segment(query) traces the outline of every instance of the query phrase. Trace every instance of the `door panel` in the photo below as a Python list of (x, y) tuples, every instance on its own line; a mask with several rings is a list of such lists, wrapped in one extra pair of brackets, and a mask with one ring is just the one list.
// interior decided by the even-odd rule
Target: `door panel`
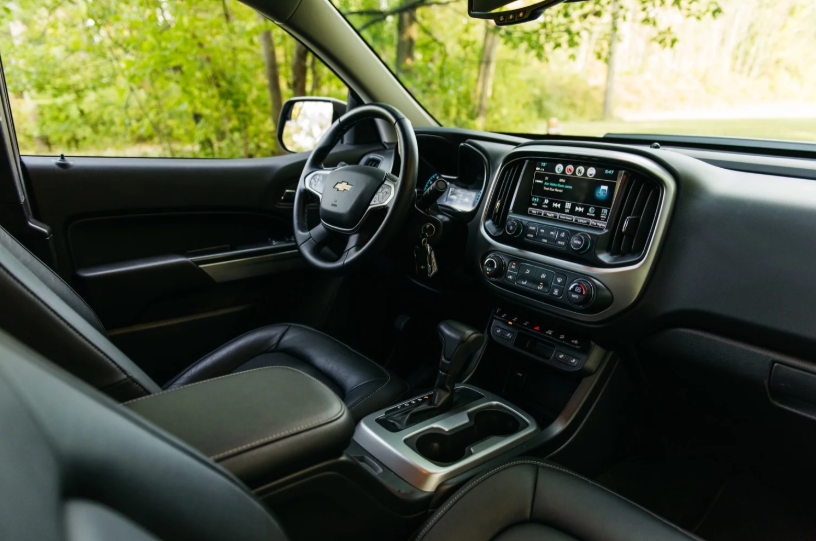
[[(25, 156), (21, 159), (37, 218), (52, 227), (58, 272), (71, 283), (99, 315), (114, 342), (161, 384), (203, 354), (242, 333), (272, 322), (293, 321), (320, 326), (326, 305), (339, 281), (316, 275), (305, 267), (292, 240), (292, 204), (289, 191), (296, 185), (308, 153), (277, 157), (252, 159), (71, 158), (64, 161), (53, 158)], [(356, 164), (366, 153), (383, 148), (379, 145), (338, 146), (325, 164), (331, 166), (343, 161)]]

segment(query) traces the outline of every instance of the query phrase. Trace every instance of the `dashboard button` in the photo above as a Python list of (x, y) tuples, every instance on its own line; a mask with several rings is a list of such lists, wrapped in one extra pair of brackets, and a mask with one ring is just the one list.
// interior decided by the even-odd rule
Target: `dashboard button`
[[(561, 273), (555, 273), (553, 280), (553, 285), (564, 286), (566, 285), (566, 279), (567, 281), (566, 275), (565, 275)], [(511, 268), (510, 268), (509, 270), (515, 270)], [(511, 261), (511, 265), (512, 267), (512, 263)]]
[(522, 287), (527, 288), (531, 288), (533, 282), (532, 278), (519, 276), (516, 281), (516, 285)]
[(565, 248), (569, 245), (571, 237), (570, 233), (565, 230), (557, 230), (556, 246), (560, 248)]
[(508, 272), (518, 272), (519, 263), (515, 261), (510, 261), (508, 265)]
[(528, 239), (535, 240), (538, 229), (538, 227), (536, 224), (528, 223), (525, 226), (525, 237)]
[(508, 272), (505, 276), (505, 281), (512, 284), (516, 283), (518, 275), (518, 273), (516, 272)]
[(539, 293), (544, 294), (544, 295), (549, 294), (550, 289), (548, 283), (544, 282), (536, 282), (538, 283), (534, 283), (534, 287), (531, 289), (533, 289)]
[(602, 229), (606, 229), (607, 223), (601, 221), (593, 220), (590, 222), (590, 226)]
[(555, 297), (560, 298), (563, 294), (564, 287), (562, 286), (557, 285), (553, 284), (551, 287), (549, 295)]
[(558, 213), (550, 211), (545, 211), (543, 216), (546, 218), (553, 219), (558, 219), (559, 216)]
[(519, 276), (526, 278), (535, 279), (536, 275), (536, 268), (530, 265), (522, 264), (519, 268)]
[(573, 216), (565, 214), (560, 214), (558, 217), (559, 220), (568, 222), (572, 222), (576, 219)]
[(553, 278), (554, 272), (550, 270), (536, 267), (534, 267), (534, 279), (540, 282), (544, 282), (548, 285), (550, 284)]
[(574, 221), (576, 224), (583, 225), (590, 225), (590, 220), (586, 218), (576, 217)]

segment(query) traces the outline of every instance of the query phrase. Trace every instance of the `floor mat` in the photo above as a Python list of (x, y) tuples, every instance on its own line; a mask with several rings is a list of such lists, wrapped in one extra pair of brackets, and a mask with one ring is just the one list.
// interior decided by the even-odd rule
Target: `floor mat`
[(803, 505), (745, 475), (732, 478), (725, 483), (710, 509), (701, 522), (695, 533), (707, 541), (811, 541), (816, 539), (816, 520), (811, 512)]

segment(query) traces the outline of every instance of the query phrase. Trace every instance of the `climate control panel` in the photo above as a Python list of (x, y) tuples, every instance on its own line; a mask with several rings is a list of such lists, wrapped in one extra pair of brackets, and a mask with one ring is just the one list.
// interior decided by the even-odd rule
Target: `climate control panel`
[(498, 252), (486, 254), (482, 261), (482, 272), (491, 283), (499, 287), (527, 297), (533, 300), (579, 312), (598, 313), (612, 304), (612, 294), (602, 283), (593, 278)]

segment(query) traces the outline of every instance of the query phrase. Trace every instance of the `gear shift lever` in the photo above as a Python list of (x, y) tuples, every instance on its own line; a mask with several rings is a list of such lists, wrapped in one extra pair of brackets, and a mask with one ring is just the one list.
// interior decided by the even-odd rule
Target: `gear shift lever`
[(447, 411), (453, 406), (454, 398), (454, 388), (457, 378), (461, 373), (468, 359), (481, 348), (484, 342), (484, 336), (475, 329), (467, 325), (451, 320), (447, 320), (440, 323), (438, 327), (439, 336), (442, 343), (442, 348), (439, 369), (432, 397), (428, 403), (407, 411), (397, 412), (389, 420), (397, 429), (402, 429)]

